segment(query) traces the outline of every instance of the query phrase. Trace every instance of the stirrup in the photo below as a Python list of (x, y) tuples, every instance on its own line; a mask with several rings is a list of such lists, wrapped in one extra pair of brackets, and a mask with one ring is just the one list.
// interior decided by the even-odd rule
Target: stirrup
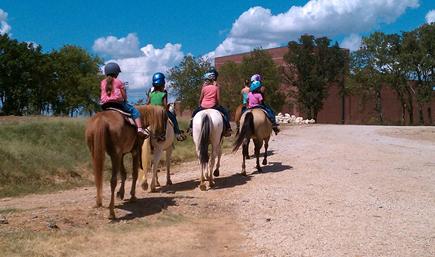
[(146, 139), (150, 136), (150, 132), (148, 128), (144, 129), (142, 128), (138, 128), (137, 131), (138, 134), (142, 136)]
[(187, 137), (183, 134), (181, 133), (176, 135), (176, 139), (179, 141), (184, 141), (186, 138)]

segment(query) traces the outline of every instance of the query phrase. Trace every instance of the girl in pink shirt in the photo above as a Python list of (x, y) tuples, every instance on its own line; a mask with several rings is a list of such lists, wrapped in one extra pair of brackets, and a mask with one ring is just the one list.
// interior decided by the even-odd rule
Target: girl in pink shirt
[[(224, 115), (224, 123), (226, 128), (224, 134), (225, 138), (231, 136), (231, 132), (232, 132), (229, 120), (229, 115), (227, 110), (219, 104), (220, 102), (220, 89), (216, 81), (217, 76), (217, 72), (211, 70), (204, 75), (205, 82), (202, 87), (201, 91), (200, 100), (199, 98), (200, 105), (197, 109), (193, 111), (192, 115), (192, 119), (197, 113), (202, 110), (212, 108), (217, 110)], [(190, 123), (189, 129), (191, 132), (192, 125), (192, 121)]]
[(100, 85), (101, 93), (100, 100), (101, 106), (103, 110), (107, 109), (108, 107), (112, 107), (120, 109), (126, 112), (130, 113), (136, 124), (138, 133), (147, 136), (147, 134), (142, 127), (142, 123), (140, 118), (140, 114), (135, 107), (127, 103), (127, 97), (125, 87), (121, 80), (117, 79), (117, 77), (121, 71), (119, 65), (115, 63), (109, 63), (105, 65), (105, 69), (106, 79), (102, 80)]

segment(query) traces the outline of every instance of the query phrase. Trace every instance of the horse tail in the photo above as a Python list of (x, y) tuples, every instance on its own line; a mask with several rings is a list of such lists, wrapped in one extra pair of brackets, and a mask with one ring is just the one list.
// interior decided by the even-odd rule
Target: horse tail
[(252, 112), (247, 112), (244, 119), (243, 125), (238, 135), (234, 144), (233, 145), (233, 152), (236, 152), (242, 144), (245, 139), (249, 140), (254, 132), (254, 118)]
[(204, 169), (205, 165), (206, 166), (209, 161), (209, 156), (208, 147), (210, 135), (210, 119), (208, 115), (205, 115), (202, 119), (202, 125), (200, 135), (199, 146), (200, 144), (199, 151), (199, 155), (200, 163)]
[(102, 124), (102, 126), (95, 126), (93, 133), (87, 131), (87, 136), (88, 146), (90, 150), (92, 156), (94, 171), (94, 178), (97, 191), (97, 205), (101, 205), (101, 201), (103, 181), (103, 172), (105, 157), (106, 145), (106, 141), (108, 130), (106, 124)]
[(148, 171), (150, 167), (151, 149), (151, 140), (149, 136), (143, 143), (141, 151), (142, 152), (141, 154), (142, 170), (144, 171), (144, 175)]

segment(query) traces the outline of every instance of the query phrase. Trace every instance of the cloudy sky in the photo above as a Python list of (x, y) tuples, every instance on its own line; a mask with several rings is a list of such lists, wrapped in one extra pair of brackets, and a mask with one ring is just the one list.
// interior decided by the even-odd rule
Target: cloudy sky
[(18, 40), (38, 43), (47, 51), (61, 47), (66, 44), (74, 44), (85, 48), (90, 52), (103, 57), (106, 61), (115, 60), (120, 64), (123, 71), (121, 79), (129, 82), (129, 94), (139, 98), (150, 85), (150, 78), (155, 71), (165, 72), (180, 62), (185, 55), (206, 56), (213, 57), (249, 51), (256, 47), (268, 48), (281, 46), (305, 33), (329, 37), (339, 42), (341, 46), (352, 50), (357, 49), (363, 36), (375, 31), (390, 33), (411, 30), (427, 22), (435, 22), (435, 0), (273, 0), (255, 1), (251, 0), (235, 1), (225, 0), (213, 1), (181, 0), (117, 1), (109, 0), (103, 1), (81, 0), (69, 1), (47, 0), (29, 0), (25, 1), (9, 0), (1, 0), (0, 5), (0, 34), (6, 33)]

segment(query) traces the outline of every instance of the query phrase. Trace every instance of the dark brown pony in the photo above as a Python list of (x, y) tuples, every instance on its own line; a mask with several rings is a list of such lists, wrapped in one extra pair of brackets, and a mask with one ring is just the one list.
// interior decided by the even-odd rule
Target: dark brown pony
[[(235, 116), (234, 118), (236, 125), (236, 132), (235, 136), (236, 138), (239, 134), (240, 130), (240, 120), (243, 113), (243, 104), (241, 104), (236, 108), (235, 112)], [(248, 151), (246, 155), (246, 159), (250, 159), (249, 150)], [(245, 148), (249, 149), (249, 141), (247, 142), (248, 146)]]
[[(140, 151), (143, 140), (138, 136), (136, 128), (126, 123), (122, 114), (116, 111), (110, 110), (100, 112), (93, 116), (87, 123), (85, 134), (86, 141), (92, 156), (95, 183), (97, 191), (96, 200), (96, 207), (102, 207), (103, 166), (104, 167), (105, 152), (110, 156), (112, 165), (111, 188), (111, 199), (109, 207), (109, 218), (115, 219), (114, 204), (114, 192), (116, 188), (117, 180), (117, 174), (121, 173), (121, 186), (117, 196), (123, 199), (124, 195), (124, 186), (126, 178), (126, 171), (123, 162), (123, 155), (131, 153), (133, 157), (133, 163), (131, 195), (130, 201), (136, 200), (135, 191), (140, 161)], [(161, 135), (165, 130), (165, 126), (167, 118), (166, 112), (163, 108), (156, 106), (138, 106), (137, 108), (141, 115), (142, 123), (145, 129), (148, 126), (151, 132), (150, 136)]]

